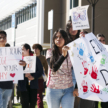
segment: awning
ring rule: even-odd
[[[2,20],[7,17],[18,11],[22,9],[30,4],[31,4],[37,0],[0,0],[0,20]]]

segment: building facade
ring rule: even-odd
[[[35,43],[39,43],[45,48],[49,48],[50,46],[50,30],[48,30],[48,13],[52,8],[54,11],[53,32],[59,28],[63,28],[65,31],[67,21],[69,20],[71,15],[70,16],[71,9],[77,6],[79,6],[90,5],[87,0],[36,0],[34,3],[30,4],[22,9],[18,10],[20,11],[15,12],[16,18],[16,27],[14,30],[12,27],[12,17],[11,15],[7,17],[0,21],[0,29],[4,30],[7,32],[8,36],[8,43],[10,43],[12,47],[15,40],[15,45],[18,46],[22,45],[24,43],[28,43],[32,46]],[[107,23],[108,16],[107,12],[108,14],[107,8],[108,10],[107,3],[108,5],[108,0],[99,0],[95,7],[95,29],[94,33],[95,35],[98,33],[103,33],[106,37],[106,41],[108,44],[108,40],[107,35],[108,33],[107,29],[108,21]],[[91,27],[91,6],[89,6],[88,13],[89,22],[90,26]],[[89,30],[88,28],[86,31],[91,32],[91,28]]]

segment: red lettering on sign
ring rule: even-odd
[[[6,65],[6,57],[0,57],[0,65]]]
[[[7,72],[1,72],[0,75],[0,79],[7,79]]]

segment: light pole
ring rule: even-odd
[[[94,28],[95,20],[95,6],[99,0],[87,0],[90,4],[92,6],[91,17],[91,30],[94,34],[94,30],[95,26]]]

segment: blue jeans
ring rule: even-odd
[[[63,108],[74,108],[74,99],[75,99],[73,95],[73,91],[75,87],[76,82],[75,73],[74,75],[74,71],[72,68],[72,73],[73,87],[72,87],[65,89],[52,89],[47,87],[46,95],[47,105],[48,103],[48,108],[60,108],[60,103],[62,107]]]
[[[48,108],[60,108],[60,103],[62,107],[63,108],[73,108],[74,104],[74,98],[73,93],[74,87],[72,87],[65,89],[52,89],[47,87],[46,95],[47,105],[48,103]]]
[[[74,87],[75,89],[76,80],[73,68],[72,71],[72,78]]]
[[[7,108],[7,105],[12,93],[12,89],[4,89],[0,88],[0,108]]]

